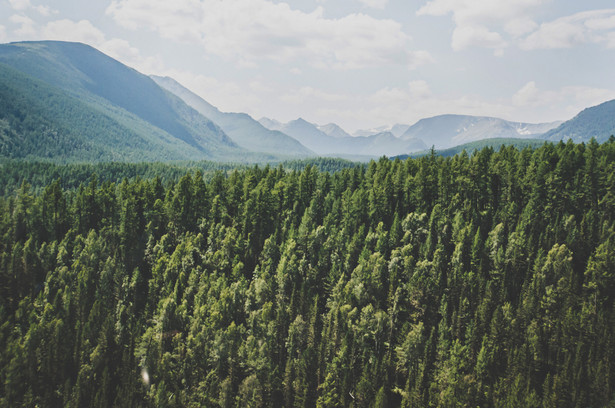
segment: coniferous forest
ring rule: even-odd
[[[135,177],[112,183],[104,174],[94,174],[77,187],[65,187],[59,179],[35,189],[24,182],[16,192],[7,192],[0,201],[0,407],[138,407],[605,407],[615,403],[615,137],[602,144],[548,143],[536,149],[490,148],[445,158],[433,154],[405,161],[384,159],[327,173],[309,165],[301,170],[259,166],[203,174],[194,170],[174,179]]]

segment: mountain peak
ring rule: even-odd
[[[349,134],[339,126],[334,123],[330,123],[325,125],[319,126],[317,126],[318,129],[329,136],[337,138],[350,137],[350,134]]]
[[[307,126],[311,126],[316,127],[315,125],[307,121],[301,117],[298,118],[289,122],[288,124],[299,125]]]

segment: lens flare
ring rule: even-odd
[[[143,380],[144,384],[148,385],[150,384],[150,380],[149,375],[146,368],[143,368],[141,372],[142,382]]]

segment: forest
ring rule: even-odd
[[[615,137],[603,143],[546,143],[539,148],[491,147],[446,158],[432,153],[418,158],[375,161],[325,172],[310,164],[296,170],[279,165],[205,171],[193,169],[169,178],[148,172],[116,180],[99,166],[84,178],[83,168],[66,167],[58,178],[34,187],[25,180],[15,189],[5,188],[0,203],[0,407],[463,407],[602,407],[615,405]],[[67,186],[62,179],[82,180]]]

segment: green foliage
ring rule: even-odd
[[[252,166],[241,163],[224,163],[209,161],[187,161],[167,163],[155,162],[128,163],[120,162],[62,164],[51,162],[8,159],[0,160],[0,195],[9,195],[15,193],[25,181],[36,191],[40,191],[57,180],[62,188],[72,190],[78,188],[80,184],[88,182],[93,174],[97,175],[99,181],[119,183],[125,179],[134,180],[138,178],[147,179],[159,178],[162,184],[175,183],[188,172],[202,172],[205,178],[209,179],[221,173],[228,173],[234,170],[247,170]],[[299,171],[308,166],[312,166],[322,172],[334,172],[363,165],[342,159],[326,158],[309,159],[282,161],[276,164],[286,171]]]
[[[431,155],[403,161],[382,159],[363,167],[328,159],[296,169],[296,162],[273,167],[209,167],[209,163],[191,163],[187,166],[154,164],[56,165],[11,161],[2,166],[4,192],[0,207],[0,407],[31,406],[383,407],[522,406],[592,407],[612,404],[615,391],[615,228],[613,190],[615,138],[606,143],[544,145],[534,150],[505,147],[449,157]]]

